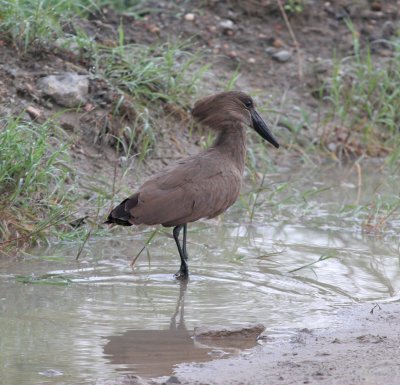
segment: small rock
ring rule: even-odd
[[[327,147],[328,147],[328,150],[332,152],[335,152],[337,148],[337,145],[335,143],[331,142],[330,142]]]
[[[179,384],[181,383],[177,377],[176,376],[173,376],[169,377],[165,383],[166,384]]]
[[[84,111],[86,112],[90,112],[94,110],[95,109],[95,105],[94,105],[91,103],[87,103],[84,107]]]
[[[150,25],[149,25],[148,29],[151,33],[158,34],[160,33],[160,28],[157,26],[153,24],[152,24]]]
[[[255,58],[251,57],[248,59],[248,63],[251,64],[255,64],[256,62]]]
[[[229,19],[225,19],[221,21],[220,20],[219,27],[221,28],[225,31],[223,32],[232,31],[235,29],[235,25],[233,21]]]
[[[370,9],[375,12],[381,12],[383,7],[382,8],[382,3],[379,1],[373,1],[370,5]]]
[[[270,55],[272,55],[276,52],[278,51],[273,47],[267,47],[265,50],[266,53]]]
[[[28,106],[30,107],[27,107],[26,111],[29,115],[32,120],[36,121],[41,119],[43,115],[41,110],[32,106]]]
[[[65,107],[72,108],[77,107],[86,102],[86,98],[88,94],[89,86],[89,82],[86,75],[79,75],[73,72],[67,72],[59,75],[52,75],[44,77],[38,80],[37,85],[44,95],[50,96],[58,104]]]
[[[281,50],[281,51],[276,52],[272,54],[272,58],[277,61],[280,62],[286,62],[290,59],[292,55],[290,51],[285,50]]]
[[[187,13],[186,15],[185,13],[184,19],[187,21],[194,21],[195,17],[196,16],[192,13]]]
[[[280,48],[284,47],[285,46],[284,42],[280,39],[278,38],[274,38],[272,42],[272,46],[279,49]]]

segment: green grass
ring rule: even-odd
[[[144,6],[146,0],[133,0],[129,1],[119,0],[0,0],[0,32],[8,36],[12,41],[16,47],[22,51],[33,50],[44,46],[58,36],[63,35],[63,28],[72,22],[77,17],[84,17],[92,13],[100,13],[104,7],[111,7],[114,9],[126,12],[138,17],[144,12],[149,12],[150,10]]]
[[[128,157],[133,155],[143,160],[154,145],[156,140],[156,134],[154,130],[169,113],[168,108],[186,114],[192,103],[192,98],[198,91],[201,81],[209,69],[209,64],[200,64],[203,60],[200,52],[190,53],[188,49],[190,42],[184,43],[169,43],[147,46],[136,44],[124,45],[123,28],[120,28],[120,44],[116,47],[110,48],[97,45],[92,53],[94,63],[93,67],[97,69],[94,76],[106,80],[110,88],[115,90],[119,97],[115,100],[113,110],[116,116],[124,115],[124,105],[130,102],[131,112],[130,123],[117,138],[121,152]]]
[[[286,0],[284,3],[284,7],[285,11],[286,11],[293,14],[301,13],[304,11],[305,5],[305,1],[303,0]]]
[[[346,150],[351,153],[364,153],[374,156],[390,155],[399,160],[400,130],[400,38],[387,43],[393,47],[393,56],[384,60],[377,60],[372,56],[370,48],[362,49],[355,32],[354,34],[354,55],[336,62],[331,78],[326,81],[324,88],[328,95],[324,98],[328,103],[329,112],[326,120],[330,123],[321,139],[325,143],[329,141],[336,142],[341,150]],[[353,25],[349,24],[351,30]]]
[[[53,133],[51,121],[40,125],[23,121],[19,117],[4,119],[0,124],[0,242],[15,237],[24,237],[31,234],[33,239],[38,239],[44,236],[45,231],[51,223],[59,223],[68,212],[71,197],[69,184],[73,179],[73,173],[68,166],[67,147],[59,141]]]
[[[92,46],[91,56],[93,60],[93,68],[96,68],[95,77],[105,80],[110,88],[118,96],[113,105],[113,115],[117,117],[128,117],[129,121],[116,138],[118,152],[122,154],[129,159],[136,159],[141,163],[156,145],[157,137],[160,126],[168,115],[176,113],[181,117],[187,118],[189,109],[193,101],[193,96],[197,94],[202,80],[210,68],[208,63],[204,64],[204,58],[200,51],[189,52],[190,42],[160,43],[148,46],[136,44],[124,44],[124,31],[121,25],[119,31],[119,41],[117,46],[112,48],[99,45]],[[126,115],[127,105],[130,113]]]

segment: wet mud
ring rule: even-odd
[[[263,335],[263,345],[237,356],[202,364],[179,365],[175,373],[177,380],[182,384],[233,384],[237,385],[250,384],[280,384],[284,385],[301,384],[350,384],[354,385],[377,384],[397,385],[400,380],[400,307],[398,303],[378,305],[365,304],[343,309],[338,314],[333,316],[336,325],[328,328],[309,329],[309,328],[266,331]]]

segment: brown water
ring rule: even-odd
[[[128,264],[151,234],[116,230],[101,238],[90,238],[78,263],[74,261],[81,243],[67,242],[32,251],[24,261],[0,260],[0,383],[7,385],[101,383],[118,377],[123,373],[134,373],[147,377],[173,374],[173,365],[182,362],[202,361],[227,356],[254,345],[256,341],[248,341],[234,347],[228,342],[217,345],[200,343],[191,337],[194,327],[213,324],[238,326],[248,323],[263,323],[270,332],[283,333],[293,327],[329,327],[328,318],[341,307],[363,302],[400,301],[400,286],[399,215],[395,212],[388,217],[386,231],[370,235],[362,231],[366,216],[356,207],[373,201],[380,202],[398,198],[399,177],[381,173],[363,173],[362,187],[358,188],[356,174],[351,170],[322,169],[304,172],[285,172],[269,177],[276,182],[258,197],[252,221],[243,201],[235,206],[222,220],[202,222],[189,227],[189,252],[191,277],[186,289],[171,277],[180,265],[173,240],[162,234],[157,236],[149,249],[149,256],[142,255],[134,272]],[[43,278],[44,274],[59,275],[58,285],[20,283],[15,277],[32,275]],[[271,195],[271,189],[282,188]],[[305,267],[323,257],[321,261]]]

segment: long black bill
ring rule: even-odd
[[[274,146],[279,149],[279,144],[272,135],[272,134],[266,124],[255,110],[256,109],[252,109],[251,112],[253,127],[258,134],[263,138],[268,141]]]

